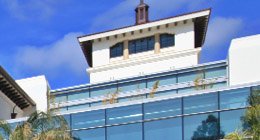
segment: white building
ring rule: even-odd
[[[198,64],[199,55],[205,39],[207,28],[208,20],[210,13],[210,9],[177,16],[150,22],[146,18],[141,24],[137,24],[142,20],[137,17],[136,25],[104,32],[83,36],[78,38],[90,67],[87,70],[90,75],[90,83],[97,83],[116,80],[129,77],[145,75],[163,71],[178,69],[184,67],[193,66]],[[137,9],[142,9],[144,5],[140,5]],[[148,9],[143,14],[148,16]],[[146,43],[150,44],[147,46],[144,44]]]
[[[0,113],[0,119],[3,120],[1,119],[7,120],[13,118],[19,118],[27,116],[34,111],[35,111],[36,104],[31,98],[11,77],[1,66],[0,69],[0,108],[1,106]]]
[[[0,103],[5,106],[6,110],[0,110],[0,118],[9,119],[12,108],[17,105],[18,118],[30,114],[26,111],[40,110],[44,111],[49,107],[60,111],[57,115],[63,115],[71,126],[70,130],[74,136],[83,140],[87,139],[102,140],[160,140],[220,139],[234,130],[242,128],[241,118],[249,105],[248,98],[253,91],[260,91],[260,35],[256,35],[232,40],[227,60],[200,64],[198,62],[206,36],[210,13],[209,9],[181,15],[154,21],[149,21],[149,6],[142,1],[136,9],[136,21],[135,25],[103,32],[77,37],[90,68],[86,69],[90,76],[90,84],[62,88],[49,91],[48,83],[43,76],[19,80],[15,83],[5,71],[0,69],[1,74],[0,79],[1,90]],[[47,96],[51,92],[55,97],[55,103],[49,106]],[[200,132],[202,124],[210,128],[206,131]],[[22,120],[13,120],[9,123]],[[159,81],[158,85],[154,84]]]

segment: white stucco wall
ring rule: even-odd
[[[123,35],[118,35],[118,37],[116,38],[112,37],[108,40],[107,41],[104,37],[100,42],[97,40],[94,41],[93,46],[93,54],[92,52],[93,60],[93,67],[95,67],[109,64],[111,60],[110,59],[110,50],[109,48],[119,42],[121,42],[125,40],[130,40],[151,36],[153,36],[158,33],[166,33],[175,34],[175,45],[172,49],[172,50],[177,51],[189,49],[194,48],[194,23],[190,20],[189,19],[185,25],[183,22],[179,22],[177,26],[176,27],[173,23],[167,28],[164,27],[166,26],[161,26],[159,30],[154,27],[151,31],[147,31],[145,28],[141,34],[139,31],[136,31],[134,35],[131,35],[131,33],[127,33],[125,37],[121,36]],[[133,58],[145,55],[153,54],[153,50],[152,53],[147,52],[135,54],[128,56],[131,58]]]
[[[98,83],[106,81],[115,80],[136,76],[144,75],[149,74],[156,73],[164,71],[167,71],[180,68],[185,67],[196,65],[198,64],[198,54],[200,51],[200,49],[190,49],[192,50],[183,51],[177,52],[179,53],[174,53],[170,52],[170,54],[160,53],[162,54],[155,55],[152,57],[146,58],[148,57],[142,58],[142,57],[133,61],[130,60],[123,63],[116,63],[112,65],[105,67],[101,69],[92,69],[90,73],[91,78],[90,79],[90,83]]]
[[[28,96],[30,96],[32,100],[36,103],[36,109],[40,111],[46,111],[47,109],[47,104],[48,106],[47,99],[47,95],[49,91],[49,86],[47,81],[45,77],[46,76],[37,76],[39,77],[35,77],[24,79],[18,80],[16,81],[19,86],[26,92]]]
[[[104,38],[100,41],[96,40],[93,44],[93,67],[88,69],[90,76],[90,83],[96,83],[113,80],[136,76],[170,70],[171,69],[185,67],[199,64],[198,63],[198,57],[200,49],[194,49],[195,43],[194,24],[191,19],[186,22],[188,23],[179,22],[177,26],[173,24],[169,24],[169,27],[161,26],[159,30],[155,27],[150,30],[144,29],[141,34],[138,30],[132,36],[130,32],[124,37],[119,34],[117,38],[111,37],[108,41]],[[110,47],[119,42],[126,40],[131,40],[151,36],[159,33],[160,34],[167,33],[171,34],[175,34],[175,46],[168,48],[161,49],[159,54],[155,54],[154,50],[141,53],[133,54],[129,55],[129,59],[123,61],[123,57],[114,58],[110,59]]]
[[[232,40],[231,45],[229,51],[229,69],[230,85],[233,85],[242,84],[260,81],[260,34],[252,36],[250,36],[236,39]]]
[[[23,111],[11,101],[8,97],[4,95],[4,92],[3,94],[1,90],[0,93],[0,108],[1,106],[0,113],[0,120],[4,120],[11,119],[11,114],[13,111],[14,106],[15,108],[14,112],[18,114],[17,115],[16,117],[18,118],[23,116]]]

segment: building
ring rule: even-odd
[[[63,115],[70,126],[72,135],[82,140],[154,140],[195,140],[204,139],[211,140],[220,139],[230,132],[243,127],[241,119],[248,105],[247,100],[251,93],[260,90],[260,67],[258,63],[260,48],[260,35],[251,36],[232,40],[227,60],[199,64],[200,53],[205,40],[211,9],[202,10],[155,21],[149,21],[149,6],[142,1],[136,9],[136,25],[79,37],[78,39],[89,66],[87,70],[90,76],[90,84],[68,87],[62,89],[50,90],[51,94],[55,96],[55,103],[51,104],[50,108],[58,111],[56,115]],[[47,99],[42,102],[34,98],[35,102],[43,109],[48,106]],[[46,81],[43,77],[39,86],[44,86],[41,93],[48,92]],[[28,83],[23,86],[24,81],[20,81],[20,85],[25,89],[30,87]],[[33,99],[36,90],[27,90]],[[10,120],[9,123],[14,123],[21,120]],[[44,99],[45,94],[41,94]]]
[[[4,69],[0,66],[0,105],[2,109],[0,111],[0,118],[5,120],[24,117],[27,116],[35,110],[36,104],[25,92]]]

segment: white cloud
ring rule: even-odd
[[[54,12],[54,8],[53,6],[58,3],[58,1],[48,0],[28,0],[24,1],[16,0],[1,0],[1,1],[6,7],[9,13],[14,17],[21,20],[43,20],[47,19],[52,16]]]
[[[242,19],[238,18],[232,18],[216,17],[210,22],[208,34],[207,35],[206,46],[213,46],[220,45],[233,38],[241,28],[243,24],[242,21]]]
[[[243,20],[239,18],[231,18],[217,17],[213,19],[210,22],[206,39],[202,54],[202,61],[204,62],[219,58],[225,59],[226,57],[229,46],[232,39],[237,37],[238,33],[242,30],[243,26]],[[217,55],[220,55],[220,57],[217,57]]]
[[[22,70],[21,71],[25,70],[26,71],[34,71],[41,72],[44,74],[55,76],[55,75],[62,74],[63,70],[65,69],[76,75],[80,75],[85,74],[85,70],[87,66],[87,64],[84,57],[76,38],[78,36],[83,34],[81,33],[70,33],[66,35],[61,39],[49,45],[43,46],[28,46],[20,47],[20,49],[15,56],[15,66]]]
[[[132,24],[135,22],[134,14],[134,10],[138,4],[140,0],[125,0],[108,10],[103,13],[102,13],[95,18],[93,23],[92,26],[92,30],[94,30],[98,28],[102,30],[115,28],[116,27]],[[150,8],[151,8],[150,13],[151,19],[163,18],[164,17],[171,15],[171,13],[176,11],[185,6],[189,9],[193,9],[196,7],[201,6],[201,3],[205,2],[207,0],[198,0],[194,1],[186,0],[145,0],[145,3],[149,4]]]

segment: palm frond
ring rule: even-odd
[[[247,133],[246,131],[236,130],[236,131],[229,134],[225,137],[225,139],[230,140],[244,140],[244,138],[246,138],[248,134]]]
[[[3,136],[9,136],[10,135],[12,131],[10,126],[6,121],[0,120],[0,133],[1,131],[0,136],[0,140],[1,140],[5,137]]]

